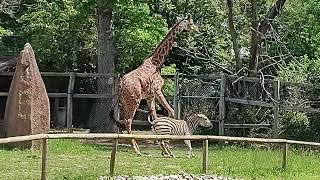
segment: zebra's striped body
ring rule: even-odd
[[[154,120],[154,122],[153,127],[155,132],[160,135],[191,135],[191,133],[189,130],[189,128],[186,121],[182,120],[176,120],[171,118],[165,117],[161,117]]]
[[[156,134],[163,135],[192,135],[195,130],[200,126],[208,127],[212,127],[212,124],[206,116],[202,114],[194,114],[186,118],[186,120],[176,120],[172,118],[166,117],[161,117],[157,118],[152,122],[148,121],[153,125],[153,130]],[[163,141],[161,141],[161,146],[163,153],[170,154],[173,158],[174,156],[170,149],[169,148],[168,144]],[[192,154],[192,149],[190,140],[184,140],[185,144],[189,147],[188,156],[190,158]]]

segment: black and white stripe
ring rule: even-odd
[[[186,120],[177,120],[172,118],[166,117],[160,117],[156,119],[152,122],[148,121],[153,125],[153,130],[156,134],[161,135],[191,135],[196,131],[199,126],[208,127],[212,127],[212,124],[206,116],[202,114],[191,114],[193,115],[187,117]],[[164,153],[171,154],[169,155],[174,156],[172,152],[170,150],[167,143],[166,145],[163,140],[161,143],[161,147]],[[192,149],[190,140],[185,140],[185,142],[189,149],[188,153],[188,157],[191,157],[192,153]]]

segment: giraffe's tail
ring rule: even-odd
[[[116,124],[116,126],[120,128],[122,125],[117,119],[116,121],[116,118],[114,116],[115,110],[114,112],[115,106],[113,106],[110,111],[109,116],[112,121]]]
[[[149,114],[147,118],[148,121],[151,125],[151,132],[155,134],[156,134],[155,127],[155,120],[151,120],[151,116]],[[158,140],[154,140],[157,142],[158,142]]]
[[[149,114],[147,118],[148,122],[152,125],[153,128],[155,123],[154,120],[152,122],[151,117]]]

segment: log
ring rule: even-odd
[[[114,175],[115,165],[115,158],[117,150],[118,141],[119,140],[115,139],[114,138],[113,143],[111,155],[110,164],[110,176],[113,176]]]
[[[41,176],[41,180],[47,180],[48,178],[48,139],[43,139],[42,142],[42,163]]]
[[[208,140],[203,140],[203,173],[206,174],[208,173]]]

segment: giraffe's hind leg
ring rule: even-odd
[[[139,147],[137,143],[134,139],[131,139],[131,144],[134,150],[138,155],[142,155],[139,149]],[[125,122],[126,127],[128,134],[132,134],[131,126],[132,124],[132,119],[126,119]]]
[[[138,108],[139,104],[139,102],[135,102],[134,104],[130,103],[126,104],[126,107],[124,108],[124,112],[125,126],[128,133],[128,134],[132,134],[132,124],[133,118],[137,108]],[[139,149],[139,147],[137,143],[133,138],[131,141],[131,144],[134,150],[138,155],[142,155]]]

